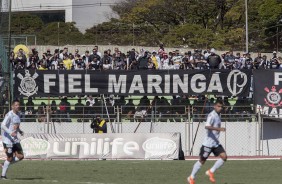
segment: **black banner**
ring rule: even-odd
[[[200,95],[209,94],[231,96],[248,96],[251,80],[251,75],[253,73],[249,70],[192,70],[158,70],[112,71],[73,70],[71,71],[62,70],[46,71],[36,71],[22,70],[15,73],[15,87],[14,92],[15,97],[26,96],[38,96],[42,97],[55,96],[93,95],[104,94],[133,95],[159,95],[163,96],[168,95],[180,95],[184,94],[193,95]]]
[[[277,118],[282,118],[282,71],[280,70],[255,70],[254,73],[254,89],[255,101],[257,112],[259,112],[264,115]]]

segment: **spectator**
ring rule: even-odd
[[[262,59],[261,68],[266,69],[270,69],[270,60],[269,62],[266,55],[263,55]]]
[[[148,61],[149,63],[148,55],[148,51],[145,51],[144,55],[138,59],[138,69],[145,70],[143,69],[148,69]]]
[[[72,66],[72,62],[73,63],[71,59],[68,55],[65,55],[64,58],[63,62],[64,66],[66,69],[67,70],[71,70]]]
[[[209,63],[209,68],[212,69],[219,69],[220,63],[221,65],[221,60],[219,55],[215,54],[215,49],[211,49],[210,53],[211,51],[211,53],[207,60],[208,65]]]
[[[57,110],[58,112],[56,101],[54,100],[52,100],[51,105],[51,120],[52,122],[56,122],[58,121],[57,117],[58,119],[57,114]]]
[[[205,52],[204,53],[204,57],[206,61],[207,59],[211,54],[210,49],[206,49],[208,50]]]
[[[97,54],[101,59],[102,57],[102,56],[100,52],[99,53],[99,49],[98,46],[94,46],[95,51],[96,50]],[[99,59],[99,61],[100,61],[100,60]]]
[[[46,109],[45,111],[46,107],[46,105],[43,101],[40,106],[39,105],[37,113],[38,121],[39,122],[46,122]]]
[[[101,64],[103,69],[104,70],[108,70],[112,69],[112,58],[108,55],[108,51],[104,51],[104,58],[103,56]]]
[[[93,133],[99,133],[99,134],[103,133],[107,133],[107,124],[105,120],[101,118],[101,116],[100,115],[96,115],[96,118],[94,119],[93,120],[90,127],[91,127],[92,130],[93,128]]]
[[[131,65],[131,63],[137,59],[137,55],[135,49],[133,48],[128,54],[128,61],[127,65]]]
[[[76,121],[81,122],[83,121],[83,118],[80,118],[82,117],[80,116],[85,114],[84,109],[84,104],[82,104],[82,100],[80,99],[78,99],[78,101],[75,105],[75,107],[74,114],[77,116],[75,117],[79,119]]]
[[[257,57],[255,58],[254,63],[254,68],[257,69],[261,68],[261,67],[263,63],[263,57],[262,57],[260,52],[259,52]]]
[[[173,108],[172,107],[172,112],[175,117],[174,119],[176,122],[180,122],[181,120],[181,119],[180,115],[184,113],[182,113],[183,111],[183,107],[181,103],[181,99],[180,96],[173,96],[173,99],[171,101],[171,105]]]
[[[204,108],[204,112],[205,114],[209,114],[213,109],[214,105],[214,98],[210,98],[209,100],[208,98]]]
[[[151,106],[150,105],[150,101],[147,96],[143,96],[140,100],[140,104],[142,104],[147,107]]]
[[[59,67],[58,70],[66,70],[66,68],[63,62],[64,61],[60,61],[59,63]]]
[[[74,56],[75,58],[79,58],[80,57],[79,50],[77,49],[75,49],[75,53]]]
[[[88,68],[90,61],[90,55],[88,49],[86,52],[85,50],[85,54],[82,58],[84,63],[84,68]]]
[[[151,58],[153,65],[154,63],[155,69],[159,69],[159,68],[161,64],[161,62],[159,56],[155,55],[157,54],[155,50],[154,52],[153,50]]]
[[[176,50],[171,59],[173,63],[174,69],[178,70],[178,68],[179,70],[182,63],[182,56],[180,54],[179,50]]]
[[[201,52],[203,51],[199,50],[196,49],[193,57],[194,65],[195,67],[193,68],[198,69],[207,69],[206,61],[205,61],[204,57]]]
[[[91,61],[91,66],[92,70],[97,70],[101,69],[102,66],[100,62],[97,57],[94,57],[92,63]]]
[[[152,58],[148,58],[148,64],[147,68],[150,70],[154,69],[155,71],[156,67],[155,63],[153,63]]]
[[[67,112],[67,107],[68,109],[67,105],[68,105],[65,99],[66,98],[62,98],[60,104],[59,103],[60,118],[60,122],[66,122],[68,121]]]
[[[246,53],[245,55],[245,59],[243,60],[242,67],[244,69],[253,69],[253,59],[251,57],[250,53]]]
[[[242,58],[240,53],[237,53],[235,58],[235,62],[234,67],[236,69],[241,69],[242,68],[243,58],[243,56]]]
[[[163,122],[167,122],[168,119],[171,123],[173,120],[171,118],[172,114],[171,109],[171,105],[165,97],[161,97],[160,102],[159,115],[160,113],[160,121]]]
[[[129,67],[130,70],[138,70],[139,69],[139,65],[136,59],[134,60],[133,60]]]
[[[233,55],[233,51],[230,51],[226,53],[224,60],[224,68],[227,69],[233,69],[234,67],[236,57]]]
[[[271,60],[270,63],[270,69],[279,69],[280,65],[279,59],[277,58],[275,58]]]
[[[277,58],[277,52],[275,51],[273,51],[273,55],[271,59],[272,60]]]
[[[26,122],[35,122],[34,112],[35,114],[34,105],[34,104],[31,97],[30,98],[29,96],[28,101],[26,104],[26,113],[25,111],[26,117]]]
[[[93,53],[91,54],[89,58],[91,63],[93,60],[94,62],[94,59],[98,62],[102,61],[101,60],[101,55],[100,57],[101,53],[99,56],[99,54],[96,48],[94,48],[93,51]]]
[[[162,59],[164,53],[165,53],[164,45],[162,44],[160,44],[158,52],[158,55],[161,56]]]
[[[122,111],[124,115],[126,115],[127,118],[131,121],[133,121],[133,119],[135,112],[135,105],[133,104],[133,100],[131,99],[130,98],[128,102],[122,109]]]
[[[183,59],[182,60],[183,65],[184,63],[184,68],[187,69],[193,69],[194,67],[194,59],[192,55],[191,51],[187,51],[189,52],[185,53],[185,55]]]

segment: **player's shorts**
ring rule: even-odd
[[[23,150],[20,143],[12,144],[7,144],[3,143],[4,148],[5,150],[5,154],[6,152],[7,157],[13,157],[15,152],[17,152],[19,154],[23,154]]]
[[[204,146],[201,147],[199,157],[200,155],[201,160],[207,160],[210,154],[213,153],[216,157],[220,155],[221,153],[225,153],[225,151],[223,147],[222,146],[222,145],[217,146],[219,147],[214,147],[212,148]]]

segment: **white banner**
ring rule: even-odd
[[[122,134],[27,134],[23,137],[21,137],[21,144],[26,158],[55,159],[178,159],[181,147],[180,144],[180,133],[139,133],[126,133]]]

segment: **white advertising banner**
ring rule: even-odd
[[[178,159],[181,147],[180,144],[180,133],[124,133],[118,134],[27,134],[23,137],[21,137],[21,144],[26,158],[55,159]]]

